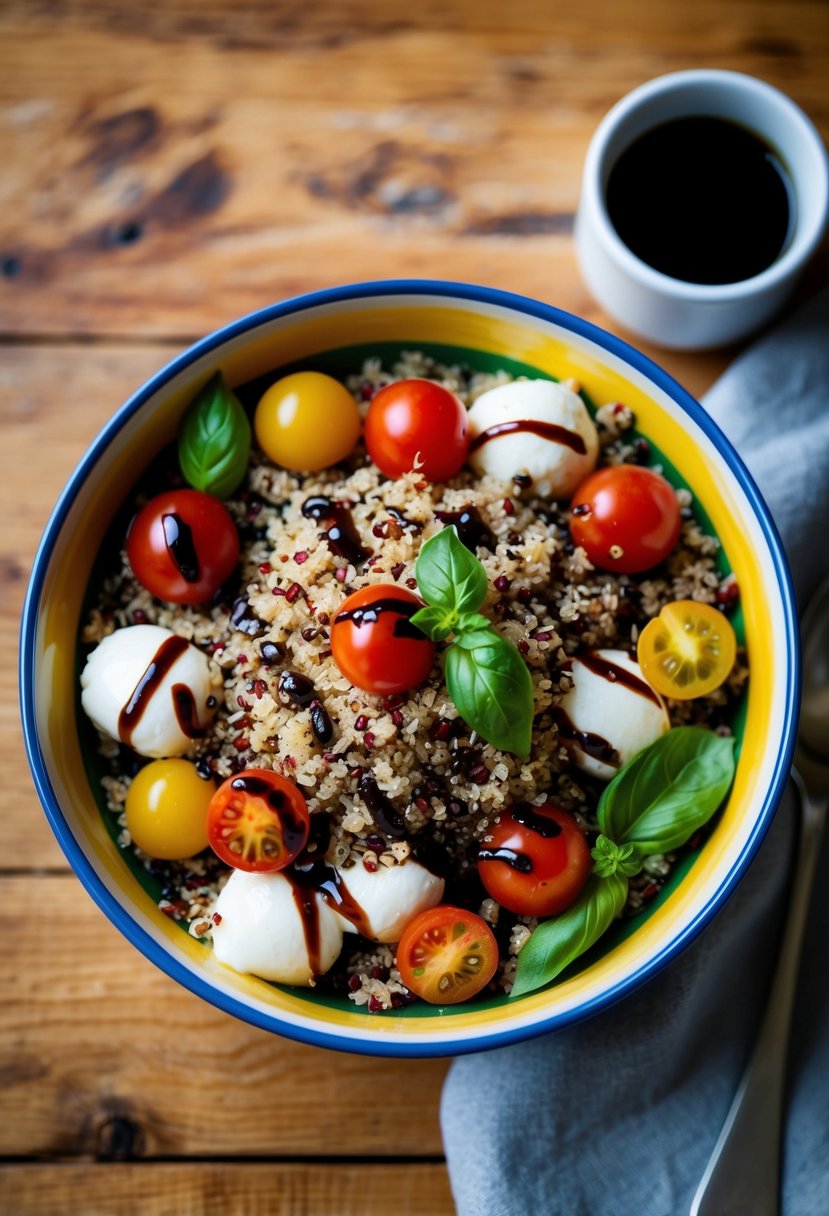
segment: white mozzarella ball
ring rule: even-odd
[[[574,761],[584,772],[603,780],[610,780],[620,767],[670,728],[670,721],[664,701],[647,683],[637,662],[622,650],[603,649],[586,654],[572,661],[573,686],[560,703],[560,738],[571,750]],[[589,744],[601,754],[604,743],[617,754],[609,763],[584,749]]]
[[[168,641],[177,637],[169,630],[155,625],[137,625],[119,629],[104,638],[89,656],[81,676],[83,708],[99,730],[130,745],[135,751],[147,757],[164,758],[181,755],[189,750],[191,744],[186,709],[191,697],[195,728],[204,727],[215,711],[208,702],[214,692],[208,658],[193,645],[178,638],[172,648],[165,651]],[[153,662],[164,668],[169,657],[174,657],[157,684],[148,678],[143,695],[138,688]],[[121,718],[132,700],[134,713]]]
[[[360,863],[346,870],[338,871],[343,885],[351,898],[359,907],[364,916],[352,922],[341,912],[340,916],[347,930],[360,932],[375,941],[390,943],[399,941],[405,927],[419,912],[437,905],[442,898],[445,885],[444,881],[414,860],[408,859],[402,863],[388,867],[379,865],[376,871],[370,872]]]
[[[287,984],[311,986],[316,976],[327,972],[341,953],[344,932],[340,918],[317,893],[313,893],[308,915],[316,923],[307,926],[299,909],[291,881],[283,873],[253,873],[235,870],[218,897],[213,911],[220,917],[212,932],[215,955],[219,961],[240,972]],[[316,943],[316,958],[311,958],[308,940]]]
[[[584,403],[576,393],[563,384],[545,380],[522,380],[499,386],[484,393],[475,401],[469,411],[470,465],[478,475],[489,474],[507,481],[520,473],[529,474],[538,493],[557,499],[567,499],[594,468],[598,459],[599,444],[596,428]],[[524,430],[518,425],[514,430],[491,431],[502,424],[529,424]],[[555,428],[549,436],[542,433],[545,424]],[[529,429],[537,423],[537,430]]]

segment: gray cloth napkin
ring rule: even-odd
[[[588,1021],[519,1045],[454,1060],[444,1088],[440,1115],[450,1176],[459,1216],[675,1216],[687,1212],[736,1090],[764,1007],[784,914],[797,828],[797,807],[790,792],[783,798],[768,836],[745,878],[720,914],[681,956],[630,997]],[[771,508],[788,551],[801,604],[805,604],[829,564],[829,289],[737,359],[703,401],[743,457]],[[829,1211],[829,880],[829,839],[819,865],[817,890],[807,931],[795,1018],[784,1156],[783,1216],[825,1216]]]

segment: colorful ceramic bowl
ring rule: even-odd
[[[85,455],[54,510],[36,557],[23,617],[20,678],[26,746],[38,793],[68,861],[100,907],[140,951],[186,987],[229,1013],[275,1032],[318,1045],[379,1055],[430,1056],[496,1047],[574,1022],[622,997],[671,960],[717,912],[743,875],[770,824],[788,772],[795,732],[799,685],[796,614],[790,580],[778,537],[761,498],[737,455],[699,405],[663,372],[623,342],[564,312],[516,295],[460,284],[423,281],[391,281],[343,287],[288,300],[243,318],[201,341],[158,373],[115,414]],[[421,1003],[381,1017],[341,1001],[239,975],[217,964],[210,949],[167,918],[109,834],[92,756],[84,751],[77,696],[78,630],[85,586],[108,523],[151,458],[176,435],[179,420],[196,389],[218,365],[234,386],[289,365],[355,368],[368,353],[390,354],[414,347],[488,371],[503,366],[515,374],[575,376],[592,402],[625,401],[675,483],[692,486],[699,516],[710,523],[722,543],[724,564],[736,573],[742,601],[734,623],[747,644],[751,673],[747,696],[735,728],[740,742],[736,779],[725,810],[704,846],[684,859],[647,911],[610,931],[600,944],[552,987],[514,1000],[503,997],[437,1010]]]

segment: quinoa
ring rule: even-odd
[[[668,601],[690,598],[730,608],[737,598],[732,578],[718,568],[719,542],[696,521],[691,493],[678,490],[683,521],[680,543],[665,564],[643,578],[596,570],[570,537],[566,505],[537,497],[528,476],[506,482],[464,470],[451,481],[431,485],[415,471],[397,480],[386,480],[359,446],[347,463],[307,477],[279,469],[254,450],[247,478],[228,505],[242,536],[241,576],[207,607],[172,606],[155,599],[135,581],[122,548],[98,575],[80,640],[88,648],[117,627],[139,623],[159,624],[192,642],[209,655],[219,707],[214,723],[190,752],[205,780],[222,779],[249,767],[272,768],[299,785],[313,819],[308,853],[340,866],[398,866],[410,855],[441,855],[448,874],[445,900],[476,909],[494,929],[502,952],[494,987],[509,992],[518,955],[536,922],[501,909],[479,886],[475,861],[479,843],[501,810],[519,802],[539,805],[549,799],[574,812],[585,829],[595,831],[599,788],[574,767],[559,737],[554,709],[572,684],[567,662],[581,649],[612,648],[633,651],[642,628]],[[534,713],[532,750],[527,760],[499,751],[471,732],[448,697],[438,661],[426,682],[410,692],[385,698],[356,689],[341,673],[331,656],[330,623],[345,597],[367,585],[392,582],[416,591],[414,568],[420,547],[444,526],[439,516],[471,508],[477,513],[485,543],[476,549],[489,583],[482,611],[519,650],[532,676]],[[122,745],[101,738],[102,785],[120,848],[133,851],[160,885],[159,907],[195,935],[209,940],[216,895],[231,872],[209,852],[183,863],[158,862],[143,855],[130,843],[123,808],[131,777],[144,761]],[[340,963],[320,982],[374,1012],[401,1007],[412,999],[395,968],[394,950],[350,935]],[[364,413],[378,387],[411,376],[429,377],[456,392],[468,406],[483,392],[513,378],[505,372],[489,375],[439,363],[414,351],[387,368],[371,359],[345,381]],[[649,444],[634,433],[635,417],[623,403],[608,403],[595,413],[604,463],[652,463]],[[726,685],[702,700],[669,704],[672,725],[702,722],[726,734],[747,673],[742,652]],[[327,498],[345,513],[367,558],[356,561],[330,544],[308,500]],[[670,873],[675,857],[649,858],[631,886],[625,915],[633,915],[657,893]],[[405,828],[405,840],[389,838],[379,806],[390,806]],[[374,780],[381,799],[366,796],[366,774]],[[130,505],[138,508],[149,495],[139,493]]]

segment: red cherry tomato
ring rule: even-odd
[[[235,523],[224,505],[209,494],[193,489],[170,491],[154,498],[140,511],[131,524],[126,541],[127,554],[134,573],[139,582],[156,597],[169,602],[183,604],[200,604],[210,600],[234,570],[239,557],[240,545]]]
[[[250,872],[268,872],[282,870],[295,859],[307,843],[310,829],[310,820],[305,798],[293,783],[271,770],[247,769],[225,780],[212,797],[207,814],[207,831],[209,844],[220,858],[234,868]]]
[[[393,584],[379,584],[366,587],[349,596],[335,615],[331,630],[331,643],[333,658],[343,674],[357,687],[376,694],[389,695],[410,690],[423,682],[428,676],[434,663],[435,645],[408,619],[424,605],[417,597]]]
[[[575,543],[584,548],[590,561],[601,569],[626,573],[640,573],[658,565],[672,552],[679,538],[681,527],[680,512],[676,492],[665,478],[651,470],[634,465],[620,465],[600,469],[589,476],[579,487],[572,500],[570,530]]]
[[[502,906],[518,914],[545,917],[557,915],[571,905],[581,892],[592,867],[591,854],[585,837],[572,814],[553,804],[538,806],[521,805],[501,814],[485,837],[478,858],[479,875],[487,891]]]
[[[406,926],[397,949],[397,965],[405,986],[430,1004],[441,1005],[460,1003],[478,994],[492,979],[498,964],[498,946],[492,931],[480,917],[466,910],[448,905],[438,905],[419,914]]]
[[[464,463],[468,449],[468,417],[466,408],[456,395],[440,385],[421,379],[410,379],[393,383],[380,390],[372,399],[365,422],[365,441],[371,459],[388,478],[398,478],[414,468],[429,482],[439,482],[455,477]]]

